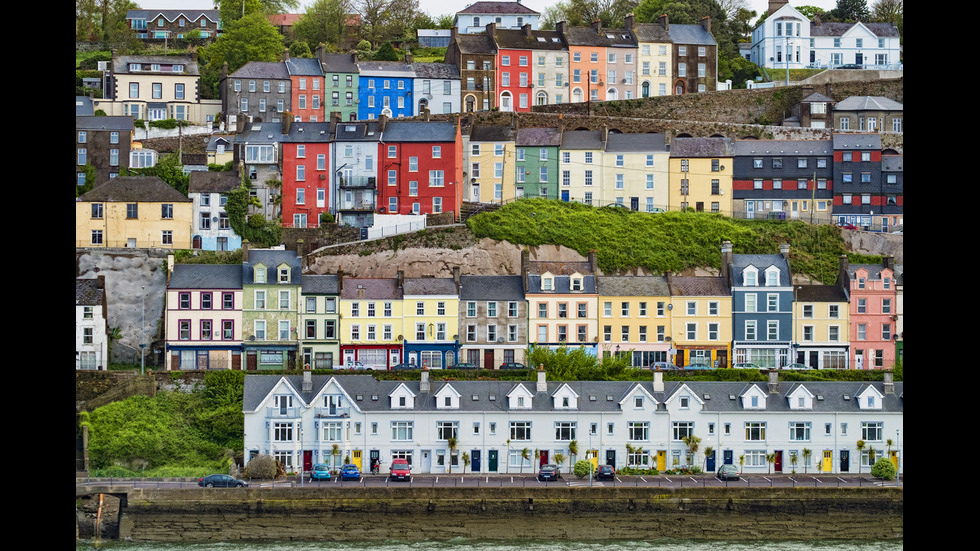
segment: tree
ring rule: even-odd
[[[559,452],[554,455],[554,460],[556,464],[559,468],[559,473],[560,471],[560,467],[563,462],[565,458],[564,454],[560,452]]]
[[[819,7],[807,5],[795,7],[799,12],[813,22],[814,17],[818,15],[826,21],[827,17],[825,10]]]
[[[904,22],[904,11],[903,0],[877,0],[873,5],[871,9],[871,21],[875,22],[890,23],[896,26],[899,32],[900,42],[904,42],[903,38]]]
[[[286,13],[300,6],[298,0],[215,0],[218,5],[220,20],[225,25],[238,20],[247,15],[256,13],[267,14],[273,14]]]
[[[836,21],[846,22],[869,21],[870,17],[870,12],[867,6],[866,0],[837,0],[836,8],[829,13]]]
[[[386,42],[374,53],[373,60],[378,61],[398,61],[398,56],[390,42]]]
[[[809,459],[812,453],[812,452],[809,448],[805,448],[802,450],[802,454],[804,461],[804,465],[805,473],[807,472],[809,463]]]
[[[76,0],[76,41],[116,41],[126,38],[130,33],[126,19],[127,11],[131,9],[140,9],[137,4],[128,0]]]
[[[776,454],[774,453],[768,453],[770,454],[766,454],[765,458],[768,465],[769,472],[771,475],[771,471],[772,465],[776,459]]]
[[[466,470],[470,465],[471,461],[470,457],[468,453],[464,451],[462,455],[463,467],[463,474],[465,474]]]
[[[451,474],[452,470],[453,457],[457,448],[458,442],[457,438],[454,436],[450,436],[447,440],[447,445],[449,449],[450,453],[449,464],[449,474]]]
[[[859,453],[859,459],[858,463],[859,467],[859,473],[860,475],[862,463],[861,458],[863,455],[863,451],[866,446],[865,440],[858,440],[856,443],[856,447]]]
[[[308,7],[304,16],[297,21],[293,28],[294,34],[298,40],[303,40],[312,45],[325,44],[335,44],[341,41],[345,30],[346,14],[353,12],[353,2],[349,0],[317,0]]]
[[[137,169],[129,169],[127,174],[147,176],[156,176],[175,189],[186,195],[188,191],[189,177],[184,171],[178,153],[172,153],[161,158],[156,165],[152,167]]]
[[[223,63],[227,62],[229,75],[249,62],[254,61],[270,62],[279,60],[284,49],[284,39],[277,29],[271,25],[261,12],[247,15],[232,23],[225,25],[226,30],[216,41],[204,50],[209,70],[220,72]]]
[[[686,444],[691,458],[690,460],[690,464],[694,465],[694,459],[699,449],[700,444],[702,440],[701,438],[694,435],[690,435],[682,438],[683,442]]]
[[[523,466],[524,462],[529,461],[531,456],[531,450],[526,447],[521,450],[521,460],[522,458],[521,467],[521,473],[523,473]]]
[[[705,455],[704,464],[704,469],[705,471],[707,466],[706,463],[709,458],[715,457],[714,456],[714,450],[712,446],[707,446],[704,451],[704,457]]]
[[[578,454],[578,445],[577,440],[571,440],[568,445],[569,456],[570,466]]]
[[[416,16],[420,13],[418,0],[360,0],[360,12],[362,16],[362,34],[375,46],[387,41],[411,37],[412,24]]]
[[[313,54],[307,42],[303,41],[295,41],[289,46],[290,58],[312,58]]]

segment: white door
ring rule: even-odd
[[[745,205],[746,213],[746,219],[753,219],[754,217],[755,206],[755,202],[750,200],[751,201],[746,201]]]
[[[480,185],[477,183],[472,185],[471,200],[474,202],[480,202]]]
[[[393,366],[401,363],[400,358],[400,350],[391,350],[389,356],[389,365]]]

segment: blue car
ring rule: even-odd
[[[341,472],[340,476],[342,481],[349,480],[360,481],[360,472],[357,466],[353,464],[344,464],[341,468]]]
[[[311,472],[310,477],[311,482],[315,480],[331,480],[331,475],[330,470],[328,465],[324,464],[315,464]]]

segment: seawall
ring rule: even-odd
[[[132,489],[120,511],[119,537],[140,541],[219,541],[308,540],[323,541],[444,540],[457,537],[495,539],[528,538],[586,540],[667,538],[744,540],[903,539],[903,490],[899,488],[688,488],[684,489],[620,488],[549,488],[529,490],[522,488],[401,488],[300,489],[211,489],[191,490]]]

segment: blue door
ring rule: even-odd
[[[715,465],[716,451],[712,451],[712,454],[706,458],[706,471],[711,472],[715,471]]]
[[[564,190],[561,193],[561,200],[564,202],[569,202],[569,192]]]
[[[723,464],[729,465],[733,464],[733,451],[731,450],[725,450],[723,454]]]
[[[472,467],[471,471],[475,473],[481,472],[480,450],[472,450],[471,453]]]

